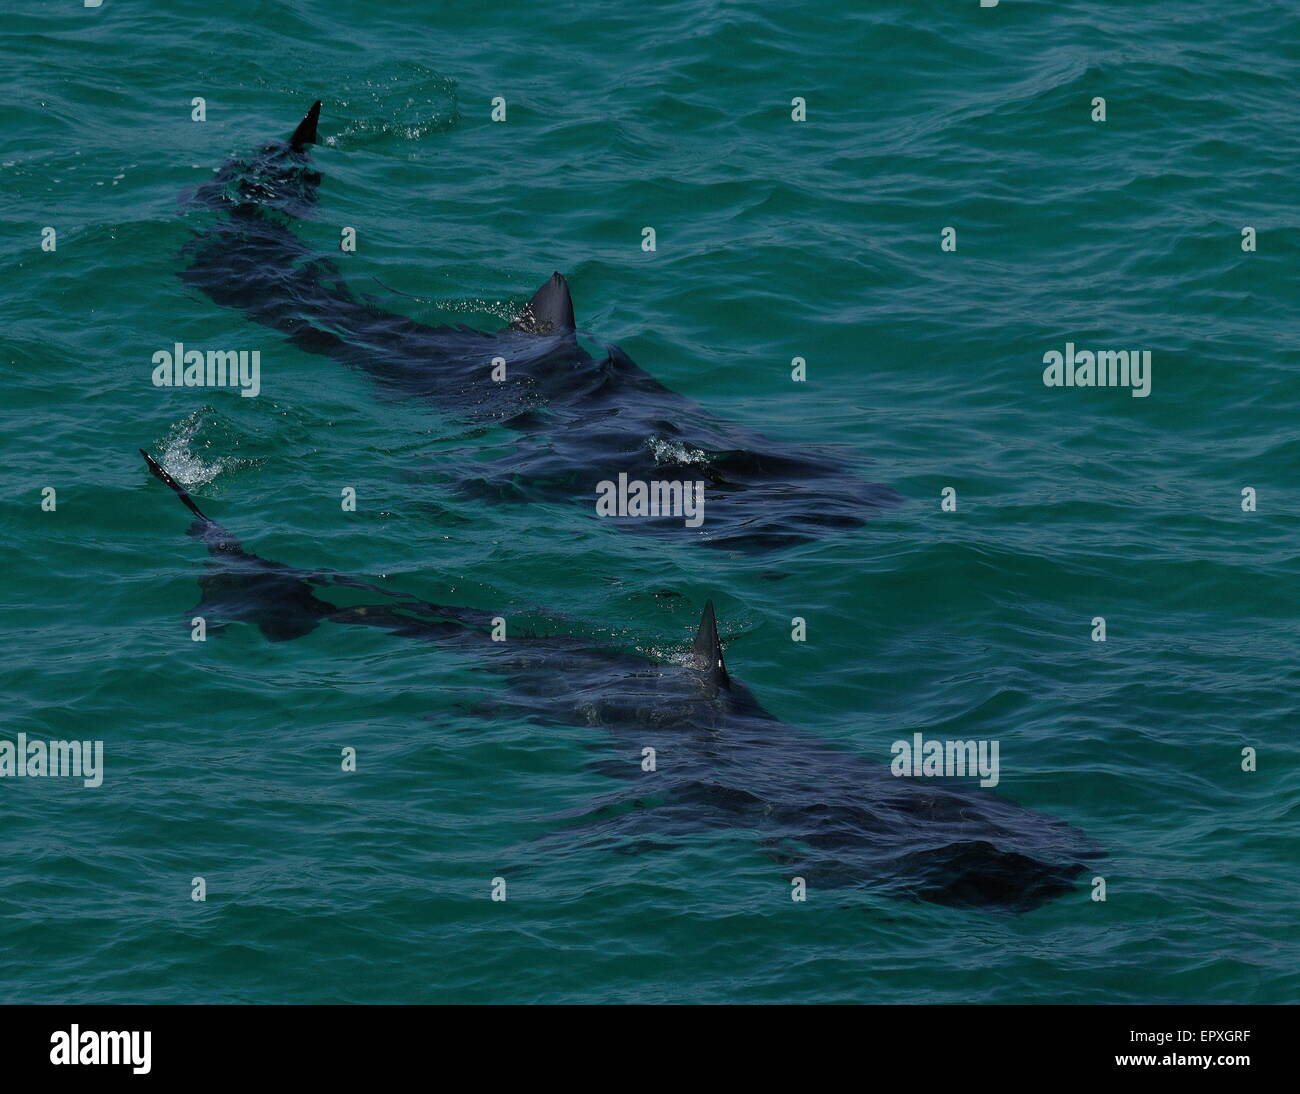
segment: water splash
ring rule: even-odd
[[[203,407],[175,423],[161,446],[161,463],[176,480],[187,488],[204,486],[215,480],[227,466],[228,462],[221,459],[206,462],[192,451],[194,447],[210,448],[211,440],[200,440],[199,435],[205,424],[204,416],[213,413],[212,407]]]
[[[657,463],[664,465],[687,466],[707,466],[711,459],[706,452],[691,447],[682,442],[666,441],[657,437],[650,437],[646,443]]]

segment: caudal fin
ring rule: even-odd
[[[705,606],[693,646],[693,653],[698,666],[706,672],[712,684],[722,687],[730,687],[730,680],[723,658],[722,650],[717,628],[713,603],[710,599]]]
[[[317,125],[322,104],[318,99],[312,106],[299,124],[290,138],[290,145],[296,151],[303,151],[307,145],[318,143]]]
[[[144,449],[139,449],[140,453],[144,458],[151,472],[174,491],[186,507],[199,519],[208,523],[213,523],[199,508],[184,488]]]

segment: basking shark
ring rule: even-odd
[[[295,346],[362,370],[393,395],[423,399],[453,420],[502,426],[518,435],[506,455],[486,462],[471,461],[447,471],[461,494],[505,501],[565,500],[626,530],[676,537],[734,550],[763,551],[812,540],[833,530],[857,527],[873,512],[900,499],[891,489],[859,479],[842,451],[824,445],[790,447],[723,419],[663,385],[612,344],[598,360],[580,346],[569,285],[556,271],[505,329],[487,332],[464,325],[430,326],[382,309],[376,298],[351,292],[337,263],[309,248],[291,229],[316,206],[321,176],[313,167],[308,148],[316,142],[321,103],[316,102],[288,140],[268,143],[248,158],[230,160],[193,193],[193,204],[218,214],[185,249],[182,280],[217,302],[285,335]],[[682,509],[703,496],[702,519]]]
[[[299,570],[255,556],[203,512],[180,484],[142,449],[151,472],[173,490],[195,518],[188,533],[206,544],[211,557],[197,612],[215,629],[236,621],[255,625],[273,642],[296,638],[323,624],[371,627],[463,652],[500,681],[486,708],[541,724],[598,727],[612,736],[614,748],[597,769],[622,776],[625,786],[564,817],[567,826],[555,837],[613,850],[641,852],[710,826],[755,831],[769,856],[813,889],[865,886],[893,895],[967,908],[1026,911],[1071,891],[1086,862],[1100,855],[1080,831],[1059,819],[1022,808],[975,786],[894,777],[887,768],[780,722],[727,670],[712,602],[706,604],[691,648],[666,664],[574,637],[523,636],[492,642],[492,611],[431,603],[328,572]],[[330,595],[342,588],[367,590],[383,598],[375,603],[338,607]],[[641,770],[646,748],[655,749],[655,771]]]

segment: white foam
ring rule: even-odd
[[[701,466],[707,465],[709,461],[708,454],[700,450],[690,448],[681,442],[671,442],[655,437],[648,438],[647,444],[654,456],[657,463],[684,466],[696,465]]]
[[[213,481],[225,467],[219,459],[207,464],[192,452],[190,447],[194,442],[202,423],[202,416],[204,412],[200,410],[189,415],[172,426],[170,433],[163,443],[160,462],[179,483],[187,488],[205,485]]]

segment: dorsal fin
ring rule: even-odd
[[[144,458],[151,472],[174,491],[190,511],[198,518],[207,523],[212,523],[194,502],[188,493],[146,450],[140,449],[140,453]]]
[[[705,606],[693,646],[693,653],[697,663],[708,675],[710,682],[720,687],[729,687],[730,681],[725,665],[717,628],[713,603],[710,599]]]
[[[316,101],[309,110],[297,127],[291,137],[289,142],[294,151],[303,151],[307,145],[318,142],[317,125],[322,105],[321,101]]]
[[[574,331],[576,324],[572,300],[567,282],[560,273],[555,272],[549,280],[541,286],[508,328],[533,334],[548,334]]]

